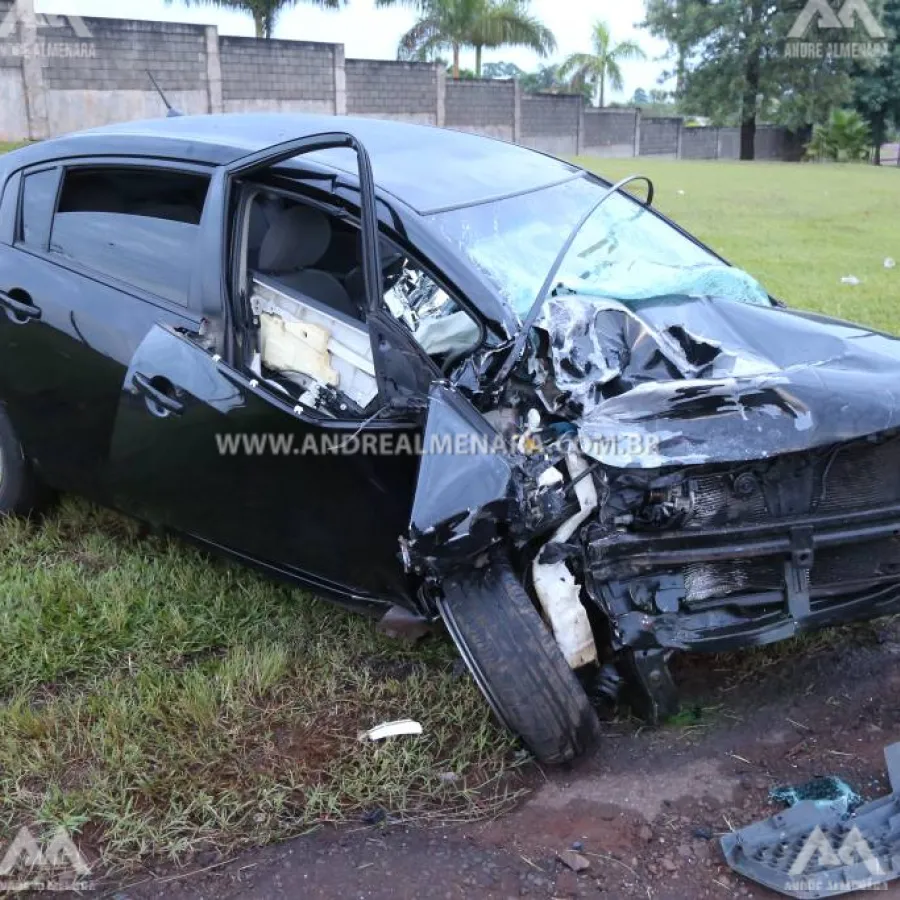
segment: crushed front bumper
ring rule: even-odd
[[[587,536],[586,585],[590,595],[611,622],[614,648],[641,651],[668,649],[720,651],[778,641],[805,630],[900,611],[900,503],[862,511],[834,513],[735,526],[648,533],[610,532],[595,524]]]

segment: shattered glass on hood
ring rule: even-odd
[[[545,335],[529,362],[542,400],[548,408],[577,424],[584,452],[611,466],[643,469],[714,462],[750,461],[850,440],[900,426],[900,340],[853,324],[788,309],[716,299],[673,296],[632,304],[575,295],[549,297],[537,326]]]
[[[558,282],[580,293],[631,301],[671,294],[716,297],[766,305],[771,302],[764,289],[749,275],[726,264],[628,195],[618,193],[609,197],[585,222],[559,273]],[[538,295],[546,277],[574,227],[608,190],[608,186],[584,175],[555,186],[509,198],[437,214],[431,217],[439,232],[458,251],[463,253],[487,278],[520,317],[524,317]]]

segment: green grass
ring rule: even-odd
[[[81,842],[100,850],[109,864],[129,864],[150,853],[178,857],[212,845],[222,849],[272,840],[379,806],[406,816],[472,817],[507,801],[512,743],[496,728],[470,679],[456,675],[454,653],[447,642],[433,638],[414,648],[381,639],[371,623],[170,541],[140,535],[133,523],[68,499],[45,523],[0,522],[0,827],[7,831],[22,823],[79,828]],[[789,302],[900,331],[900,269],[884,270],[884,257],[900,258],[900,172],[854,167],[718,164],[593,160],[611,178],[638,170],[656,178],[659,206]],[[408,716],[423,722],[424,736],[371,745],[358,742],[357,732],[385,720]],[[863,279],[859,288],[839,284],[848,273]]]
[[[143,537],[129,520],[70,499],[41,526],[18,521],[0,521],[0,820],[8,834],[21,823],[74,828],[112,864],[127,864],[150,852],[179,857],[204,847],[227,848],[281,837],[380,805],[395,815],[469,817],[497,808],[507,800],[510,741],[494,725],[474,684],[454,671],[455,655],[446,643],[433,639],[413,649],[380,637],[369,622],[168,540]],[[422,722],[425,735],[374,744],[359,742],[357,733],[382,721],[410,716]]]
[[[25,142],[6,142],[0,141],[0,153],[5,153],[23,146]]]
[[[900,332],[900,170],[859,165],[795,165],[772,163],[692,162],[644,159],[620,160],[581,159],[581,163],[614,180],[636,172],[653,178],[657,191],[655,205],[734,264],[750,272],[774,295],[791,305],[861,322],[886,331]],[[842,285],[841,277],[854,275],[863,282],[857,286]],[[887,257],[897,260],[897,269],[883,268]]]

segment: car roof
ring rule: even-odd
[[[263,113],[184,116],[129,122],[88,130],[37,145],[34,156],[43,156],[37,148],[44,147],[43,157],[64,156],[62,143],[71,153],[142,152],[217,164],[222,164],[285,141],[325,132],[346,131],[359,140],[370,153],[377,186],[422,214],[531,191],[568,180],[581,170],[567,162],[508,143],[463,132],[403,122],[343,116]],[[354,171],[345,151],[330,150],[309,155],[331,168]]]

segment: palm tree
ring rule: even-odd
[[[622,90],[624,83],[619,63],[626,61],[646,59],[646,54],[635,41],[624,41],[613,45],[610,29],[606,22],[598,21],[594,24],[592,36],[593,54],[576,53],[569,56],[561,66],[560,73],[563,77],[570,77],[573,84],[577,86],[586,84],[591,85],[595,98],[599,97],[599,106],[604,107],[607,80],[614,90]]]
[[[378,0],[378,6],[391,6],[399,3],[416,7],[419,11],[419,19],[408,32],[401,37],[398,55],[402,58],[428,58],[444,48],[451,48],[453,56],[453,77],[460,78],[460,52],[463,47],[474,47],[476,52],[476,76],[481,77],[483,49],[505,46],[522,46],[531,48],[543,57],[555,50],[556,44],[553,33],[528,11],[528,0]]]
[[[253,19],[257,38],[269,39],[273,37],[277,17],[283,9],[295,6],[299,0],[182,0],[188,6],[212,6],[223,9],[234,10],[249,13]],[[346,4],[349,0],[301,0],[304,2],[313,4],[321,8],[332,9],[337,9]],[[166,0],[167,5],[171,4],[174,0]]]
[[[529,0],[492,0],[485,3],[473,23],[470,38],[476,52],[476,77],[482,77],[482,56],[484,47],[493,48],[508,46],[522,46],[534,50],[542,59],[556,50],[556,40],[551,30],[529,12]]]

